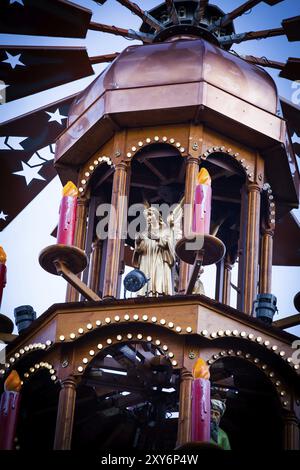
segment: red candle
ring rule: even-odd
[[[209,234],[210,227],[211,209],[211,200],[212,196],[211,185],[211,180],[210,176],[208,172],[205,168],[201,168],[197,178],[197,184],[195,190],[195,194],[193,212],[193,220],[192,229],[194,233],[201,234]]]
[[[210,389],[209,372],[207,364],[203,359],[199,358],[196,362],[193,371],[194,378],[192,386],[192,428],[191,435],[192,441],[203,442],[210,442],[210,428],[211,414]]]
[[[3,290],[6,285],[6,275],[7,269],[5,264],[7,259],[6,254],[1,246],[0,247],[0,307],[1,305],[3,293]]]
[[[19,393],[21,389],[21,381],[17,372],[13,370],[5,381],[4,387],[4,391],[1,397],[0,406],[0,450],[14,450],[14,441],[16,434],[17,423],[19,412],[21,394]]]
[[[76,186],[70,181],[63,187],[63,195],[60,206],[59,215],[59,220],[57,234],[57,243],[67,245],[73,245],[74,241],[76,219],[77,201],[78,191]]]

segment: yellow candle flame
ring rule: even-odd
[[[0,246],[0,263],[5,264],[7,260],[7,257],[5,252],[2,246]]]
[[[206,361],[201,358],[198,358],[194,365],[193,369],[193,373],[194,379],[198,379],[200,378],[209,380],[210,376],[209,368],[206,362]]]
[[[78,195],[78,189],[75,184],[71,181],[68,181],[66,185],[63,188],[63,196],[70,196],[77,197]]]
[[[7,378],[4,383],[4,390],[7,391],[19,392],[21,389],[22,383],[19,375],[17,371],[14,370],[13,369]]]
[[[197,176],[197,178],[198,184],[211,185],[211,178],[209,173],[205,168],[201,168]]]

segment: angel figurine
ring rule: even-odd
[[[175,262],[175,245],[177,241],[181,236],[182,204],[177,205],[173,211],[169,214],[165,223],[159,211],[156,207],[145,205],[144,215],[147,222],[147,226],[146,230],[137,236],[135,242],[135,249],[133,255],[133,266],[141,270],[149,280],[148,285],[140,291],[141,295],[145,295],[147,291],[149,296],[169,295],[173,295],[172,276],[172,268]]]

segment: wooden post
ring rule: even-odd
[[[85,246],[86,234],[87,214],[88,204],[88,200],[85,196],[81,198],[78,198],[77,212],[76,221],[76,229],[75,234],[74,245],[84,250]],[[66,294],[66,302],[74,302],[79,300],[80,294],[75,288],[68,284]]]
[[[263,234],[261,240],[261,245],[260,268],[260,273],[259,292],[263,294],[264,293],[271,293],[272,275],[272,270],[273,248],[273,241],[274,231],[271,229],[264,229]]]
[[[216,264],[216,277],[215,296],[215,300],[219,302],[222,302],[223,296],[224,273],[224,258]]]
[[[92,243],[92,250],[90,260],[88,285],[91,290],[97,293],[99,292],[100,269],[101,267],[102,245],[102,241],[98,239]]]
[[[185,368],[182,368],[180,374],[180,385],[179,408],[178,428],[177,437],[177,447],[184,445],[186,443],[191,441],[191,408],[192,386],[193,377],[192,373]]]
[[[185,206],[184,215],[184,227],[188,227],[187,228],[186,232],[192,228],[193,206],[195,190],[197,179],[197,175],[199,171],[199,159],[192,156],[188,156],[186,166],[185,189],[185,197],[184,202]],[[181,294],[185,293],[188,285],[189,277],[189,265],[181,260],[180,265],[179,282],[178,293]],[[189,234],[184,231],[184,236]]]
[[[245,208],[245,215],[241,214],[241,232],[239,256],[239,289],[238,308],[251,316],[253,302],[257,294],[258,274],[259,248],[260,226],[259,228],[260,216],[260,187],[255,183],[249,183],[247,189],[247,194],[243,193],[247,200],[242,203],[242,209]]]
[[[223,304],[230,305],[231,284],[232,265],[231,264],[228,258],[227,256],[224,262],[223,285],[222,292],[222,302]]]
[[[122,246],[125,241],[122,236],[127,220],[127,199],[128,187],[127,183],[128,175],[128,165],[123,161],[116,165],[113,181],[112,197],[111,201],[112,209],[109,222],[109,230],[107,248],[106,265],[104,277],[103,298],[114,298],[117,296],[118,284],[118,280],[120,268]]]
[[[300,448],[299,422],[294,412],[288,411],[287,411],[284,416],[284,450],[299,450]]]
[[[62,387],[60,391],[59,398],[57,417],[55,435],[54,446],[54,450],[70,450],[71,448],[72,437],[74,416],[76,396],[76,381],[74,377],[70,376],[61,383]]]

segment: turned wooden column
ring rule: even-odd
[[[186,443],[191,441],[191,409],[192,387],[193,376],[191,372],[184,368],[180,372],[180,384],[179,407],[178,427],[177,438],[177,446],[180,446]]]
[[[193,206],[196,183],[197,183],[197,175],[199,171],[199,159],[195,157],[188,156],[186,166],[185,186],[184,213],[184,219],[183,234],[188,235],[192,228]],[[189,269],[190,265],[182,261],[181,260],[180,265],[179,282],[178,293],[184,293],[187,287],[189,278]]]
[[[260,235],[260,187],[255,183],[249,183],[246,189],[247,193],[243,195],[247,197],[242,206],[246,212],[241,215],[241,238],[239,262],[239,287],[240,293],[238,301],[238,308],[245,312],[246,314],[251,315],[253,302],[256,297],[258,284],[259,243]]]
[[[215,300],[222,303],[223,295],[224,273],[224,259],[221,259],[216,265],[216,277],[215,296]]]
[[[294,412],[287,411],[284,416],[284,450],[300,450],[300,441],[299,426],[299,422]]]
[[[261,293],[271,293],[272,277],[272,271],[273,249],[273,243],[274,231],[271,229],[264,229],[261,240],[260,270],[260,274],[259,291]]]
[[[90,258],[89,272],[88,287],[92,290],[97,293],[99,290],[100,271],[101,267],[102,245],[102,240],[97,239],[97,240],[92,243],[92,250]]]
[[[120,272],[120,268],[122,245],[126,241],[122,238],[122,234],[126,228],[127,218],[127,211],[128,173],[129,166],[123,161],[116,165],[113,181],[112,196],[111,203],[112,209],[109,222],[109,230],[107,244],[106,266],[105,268],[103,292],[103,298],[114,298],[117,296],[118,284],[118,279]]]
[[[84,250],[85,249],[85,245],[87,226],[86,228],[87,222],[88,200],[86,197],[78,198],[77,208],[76,219],[76,225],[74,241],[74,245]],[[66,302],[71,302],[78,301],[80,297],[80,294],[75,288],[68,284],[66,294]]]
[[[222,303],[230,306],[231,283],[232,267],[232,266],[228,258],[226,258],[224,262],[223,284],[222,293]]]
[[[55,435],[54,446],[54,450],[70,450],[71,448],[72,437],[74,416],[76,396],[76,381],[73,377],[69,377],[63,381],[61,385],[62,387],[60,391],[59,397],[57,417]]]

